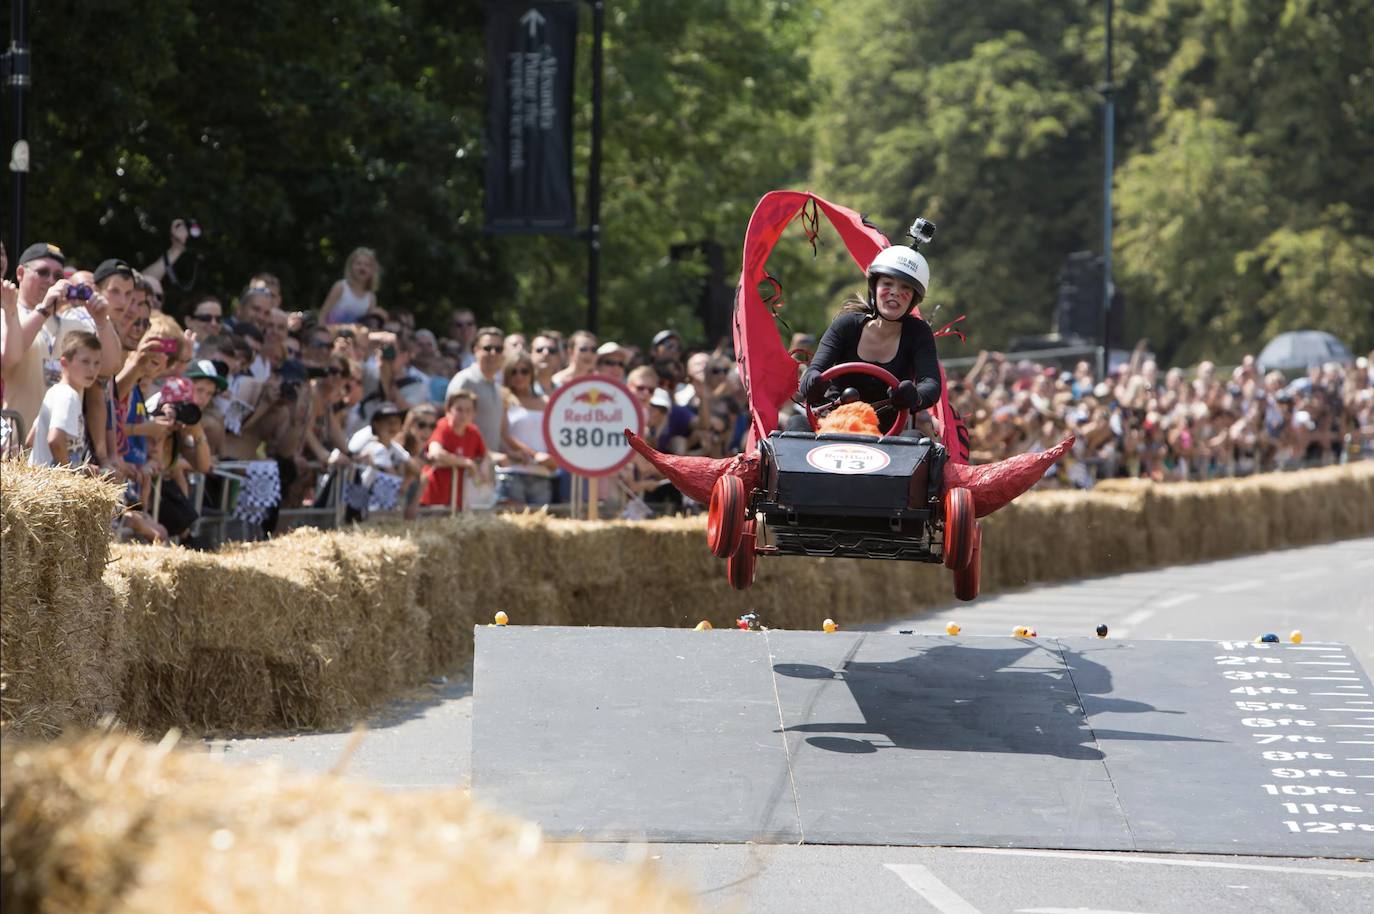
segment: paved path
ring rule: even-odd
[[[1094,914],[1168,914],[1280,912],[1361,912],[1374,910],[1374,865],[1343,861],[983,849],[590,844],[588,852],[610,860],[645,860],[698,892],[708,909],[792,913],[806,911],[906,911],[945,914]],[[1309,640],[1346,642],[1366,669],[1374,672],[1374,537],[1228,560],[1040,587],[948,607],[871,628],[939,633],[953,619],[970,635],[1007,635],[1015,625],[1031,625],[1042,635],[1087,635],[1104,621],[1115,638],[1252,640],[1259,632],[1301,629]],[[470,682],[457,678],[433,684],[375,718],[346,764],[348,774],[398,788],[466,786],[470,767],[472,703]],[[278,759],[302,769],[327,770],[337,764],[351,740],[348,733],[215,742],[211,748],[232,760]]]

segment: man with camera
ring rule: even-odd
[[[117,335],[110,321],[110,306],[98,283],[94,289],[89,285],[75,284],[63,277],[66,255],[55,244],[37,243],[24,250],[17,265],[18,293],[19,339],[22,356],[4,375],[4,407],[20,413],[27,428],[33,425],[47,388],[60,377],[61,340],[68,331],[92,331],[92,324],[102,346],[101,373],[111,374],[117,369],[121,355]],[[70,301],[84,304],[83,314],[90,322],[59,312]]]

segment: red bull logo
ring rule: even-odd
[[[584,392],[576,395],[572,398],[574,402],[583,403],[593,406],[609,401],[613,399],[612,395],[599,388],[592,388]]]

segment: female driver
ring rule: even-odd
[[[879,425],[884,428],[891,421],[893,408],[921,411],[937,403],[941,390],[940,372],[933,332],[925,321],[911,313],[926,296],[930,270],[924,257],[909,247],[898,245],[881,250],[868,268],[868,301],[853,298],[846,302],[825,333],[800,383],[800,395],[814,406],[834,399],[846,388],[855,388],[863,401],[872,404],[890,400],[879,409]],[[867,375],[846,374],[825,382],[820,374],[835,365],[864,361],[884,368],[901,382],[892,388]]]

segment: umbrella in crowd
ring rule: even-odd
[[[1301,371],[1330,362],[1348,364],[1353,358],[1349,349],[1336,337],[1328,332],[1308,330],[1282,333],[1274,338],[1262,349],[1257,358],[1261,370]]]

